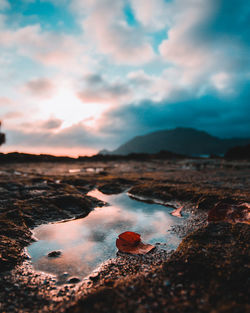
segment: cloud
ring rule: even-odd
[[[50,118],[50,119],[42,123],[41,123],[40,127],[44,129],[52,130],[53,129],[58,129],[62,124],[62,120],[55,118]]]
[[[5,10],[10,9],[10,3],[6,0],[0,0],[0,11],[4,11]]]
[[[99,53],[109,56],[111,60],[117,63],[128,64],[143,64],[150,61],[155,56],[146,34],[139,28],[131,27],[126,21],[124,11],[124,1],[120,0],[113,1],[111,0],[94,0],[82,2],[83,1],[73,0],[72,5],[74,10],[81,13],[82,24],[83,30],[86,35],[87,41],[93,43],[98,50]]]
[[[158,103],[151,100],[145,100],[135,104],[131,103],[126,106],[110,110],[103,119],[99,132],[114,134],[115,132],[121,143],[135,136],[157,130],[174,128],[179,126],[196,128],[210,132],[212,134],[223,137],[250,137],[250,109],[249,104],[250,98],[248,90],[250,82],[241,87],[240,93],[229,98],[220,98],[216,93],[209,95],[204,95],[200,97],[194,97],[189,94],[182,94],[183,98],[172,102],[168,99],[164,99]]]
[[[14,126],[13,130],[17,129],[22,132],[27,133],[25,132],[32,134],[30,133],[36,134],[40,132],[42,133],[46,133],[47,135],[54,134],[54,130],[58,130],[61,126],[63,122],[63,121],[53,116],[46,120],[26,121],[19,124],[15,127]]]
[[[5,121],[8,120],[13,119],[17,119],[24,116],[25,115],[21,112],[15,111],[11,111],[3,115],[2,119]]]
[[[12,99],[10,99],[6,97],[0,97],[0,107],[5,107],[13,104],[11,100]]]
[[[104,77],[98,74],[88,74],[83,80],[84,87],[82,89],[78,94],[79,98],[84,102],[99,102],[110,103],[108,104],[120,102],[127,100],[130,95],[130,91],[129,86],[119,81],[111,82],[107,81]]]
[[[165,2],[167,1],[161,0],[130,0],[132,8],[135,14],[136,18],[142,25],[146,27],[152,31],[162,29],[166,27],[170,22],[171,18],[170,14],[167,13],[170,8],[169,4]]]
[[[249,53],[250,31],[250,11],[249,7],[244,0],[240,0],[236,5],[231,1],[221,0],[217,1],[195,0],[175,0],[172,7],[173,21],[168,32],[168,38],[162,42],[159,48],[161,54],[164,59],[179,69],[181,80],[186,82],[187,85],[195,84],[204,87],[205,84],[214,84],[214,87],[225,92],[226,84],[223,89],[216,79],[211,78],[222,74],[227,77],[227,85],[230,86],[229,92],[237,79],[237,73],[241,71],[241,76],[246,75],[247,69],[250,65],[250,60],[246,57]]]
[[[152,78],[151,76],[146,74],[143,70],[137,70],[139,71],[130,72],[127,76],[129,80],[133,85],[134,83],[137,87],[140,86],[147,87],[151,84],[152,80]]]
[[[211,5],[207,1],[203,0],[194,1],[190,0],[185,1],[181,0],[176,0],[173,4],[171,12],[173,14],[172,23],[168,32],[168,38],[161,43],[160,48],[161,55],[168,61],[180,66],[190,68],[198,66],[205,65],[204,61],[207,55],[206,42],[204,39],[201,46],[193,34],[195,30],[210,13],[211,9]]]
[[[103,144],[104,144],[104,136],[95,133],[90,130],[81,122],[73,125],[69,127],[58,130],[55,133],[54,129],[59,127],[61,125],[60,121],[52,120],[47,121],[37,121],[37,128],[33,123],[22,125],[18,128],[8,129],[7,136],[7,140],[8,145],[13,146],[24,146],[28,147],[30,146],[37,147],[41,146],[46,147],[83,147],[87,148],[88,147],[94,149]]]
[[[33,95],[40,98],[46,98],[50,97],[54,94],[55,90],[55,86],[54,85],[49,79],[43,78],[37,78],[27,82],[25,85],[25,89],[26,89]]]
[[[54,32],[55,31],[47,31],[43,29],[40,24],[29,25],[15,29],[8,29],[6,19],[4,17],[1,22],[2,26],[0,30],[0,42],[2,49],[6,49],[14,58],[18,56],[25,56],[39,63],[49,67],[54,67],[58,69],[73,72],[79,72],[79,68],[82,66],[81,71],[88,67],[88,64],[94,64],[85,47],[81,40],[77,36]]]
[[[227,73],[221,72],[219,72],[217,73],[211,77],[212,83],[219,91],[228,90],[229,86],[231,82],[231,78]]]
[[[164,81],[164,86],[159,87],[160,83],[159,82],[164,79],[155,75],[151,75],[147,74],[144,70],[136,70],[138,71],[133,71],[128,73],[127,78],[128,80],[128,84],[133,94],[132,101],[135,103],[142,101],[144,99],[158,100],[162,99],[162,93],[164,93],[165,94],[167,87],[165,80]]]

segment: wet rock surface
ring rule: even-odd
[[[133,275],[117,281],[111,286],[98,287],[93,293],[77,301],[75,305],[71,307],[66,311],[76,313],[85,311],[90,312],[203,312],[247,312],[249,308],[247,290],[249,290],[249,264],[246,263],[249,258],[249,225],[240,224],[219,223],[209,225],[189,235],[182,243],[176,252],[172,254],[170,258],[159,267],[155,267],[147,273]]]
[[[247,312],[248,306],[247,291],[249,287],[249,213],[250,191],[250,163],[220,160],[181,160],[175,161],[155,160],[145,162],[135,161],[106,162],[67,164],[46,163],[8,164],[0,165],[0,311],[11,312],[99,312]],[[35,272],[31,266],[27,256],[24,249],[33,239],[32,228],[40,224],[84,217],[95,207],[106,204],[85,194],[94,187],[108,194],[117,193],[127,190],[136,198],[170,204],[175,208],[182,206],[182,213],[188,212],[190,216],[181,227],[176,226],[172,229],[184,239],[176,252],[168,253],[161,249],[161,245],[157,245],[155,250],[144,256],[132,256],[119,253],[116,259],[109,260],[86,280],[60,285],[60,281],[51,275]],[[90,168],[102,168],[102,171],[86,171]],[[74,277],[66,277],[67,282]],[[206,223],[208,214],[210,224]]]
[[[110,195],[113,194],[118,194],[124,191],[134,185],[135,183],[134,181],[122,178],[117,178],[119,179],[112,179],[110,182],[102,184],[98,188],[102,193]]]
[[[12,172],[4,172],[0,179],[0,185],[4,186],[0,192],[0,271],[4,271],[13,268],[14,265],[19,264],[24,260],[22,252],[23,248],[29,244],[33,240],[31,229],[36,226],[45,223],[83,217],[89,214],[94,207],[104,205],[104,203],[92,197],[87,196],[73,187],[72,185],[53,183],[54,179],[42,177],[32,174],[12,176]],[[13,189],[15,192],[13,195]]]

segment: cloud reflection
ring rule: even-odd
[[[34,231],[36,236],[39,240],[31,245],[28,249],[34,263],[35,268],[39,270],[51,272],[60,276],[63,272],[67,272],[71,275],[76,275],[83,277],[87,275],[102,262],[107,259],[115,256],[116,250],[115,241],[118,235],[127,230],[135,231],[141,234],[142,240],[149,243],[162,242],[170,242],[169,249],[175,248],[179,244],[179,239],[175,236],[169,235],[168,231],[172,225],[181,223],[181,220],[175,217],[170,214],[171,210],[163,206],[159,205],[145,203],[130,199],[126,193],[115,195],[105,195],[96,190],[89,193],[89,194],[109,203],[109,207],[97,208],[86,217],[82,219],[61,223],[57,223],[39,226]],[[62,254],[59,258],[53,259],[47,257],[48,252],[54,250],[61,250]]]

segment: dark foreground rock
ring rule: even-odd
[[[23,248],[33,241],[31,229],[36,226],[45,223],[83,217],[89,214],[94,207],[104,205],[102,201],[85,195],[78,192],[69,186],[61,185],[56,184],[56,187],[47,183],[43,185],[35,183],[31,184],[32,178],[26,178],[17,183],[18,178],[14,182],[12,177],[9,182],[0,182],[0,185],[4,186],[0,192],[0,272],[11,269],[16,265],[21,263],[26,258],[23,252]],[[9,178],[8,176],[2,179]]]
[[[249,144],[245,146],[239,146],[231,148],[225,155],[225,158],[230,159],[241,159],[250,160],[250,144]]]
[[[134,185],[135,182],[131,180],[119,178],[120,179],[113,179],[107,183],[101,184],[98,189],[102,192],[102,193],[110,195],[111,194],[118,194],[124,191]]]

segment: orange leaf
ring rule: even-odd
[[[120,240],[125,241],[123,242],[131,245],[135,245],[138,244],[141,240],[140,235],[137,233],[129,231],[127,231],[123,233],[118,236]]]
[[[155,246],[149,244],[145,244],[142,242],[139,234],[132,232],[128,231],[119,235],[119,237],[116,241],[116,245],[119,250],[119,251],[127,253],[136,254],[145,254],[155,248]]]

